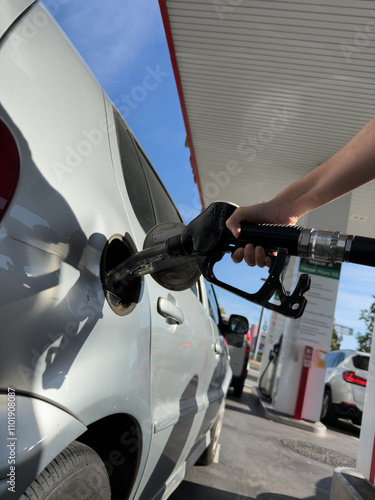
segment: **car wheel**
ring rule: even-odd
[[[209,445],[203,453],[199,459],[197,463],[200,465],[209,465],[213,463],[216,454],[218,449],[219,441],[220,436],[223,422],[225,409],[225,400],[223,400],[219,410],[217,418],[214,424],[211,429],[211,441]]]
[[[352,419],[352,423],[355,425],[356,425],[360,426],[362,422],[362,416],[358,417],[356,417]]]
[[[46,467],[21,496],[19,500],[51,500],[57,498],[67,498],[77,500],[110,500],[111,496],[109,478],[104,464],[97,453],[89,447],[79,442],[73,442],[66,448]]]
[[[240,381],[236,382],[236,383],[233,387],[233,395],[236,397],[241,397],[243,391],[245,379],[241,379]]]
[[[337,417],[334,412],[332,404],[331,391],[327,388],[326,388],[324,393],[321,410],[321,414],[320,418],[322,422],[327,423],[334,423],[337,421]]]

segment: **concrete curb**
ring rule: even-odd
[[[264,398],[259,391],[258,387],[253,386],[252,388],[257,396],[259,402],[262,406],[265,412],[265,416],[269,419],[280,423],[298,428],[306,431],[311,432],[320,436],[324,436],[327,429],[325,425],[320,422],[312,422],[304,420],[297,420],[292,417],[276,412],[271,406]]]
[[[335,470],[333,477],[330,494],[330,500],[374,500],[375,496],[375,487],[369,483],[364,476],[355,469],[340,467]]]

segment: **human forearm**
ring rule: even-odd
[[[290,186],[280,193],[272,200],[273,204],[289,207],[291,216],[298,217],[337,198],[374,179],[375,175],[375,119],[373,119],[345,146],[331,158],[298,181]]]
[[[239,235],[241,230],[240,221],[262,222],[284,224],[295,224],[302,215],[339,197],[370,181],[375,178],[375,119],[373,119],[345,146],[331,158],[296,182],[289,186],[269,201],[251,206],[237,208],[227,222],[227,226],[235,236]],[[270,263],[270,259],[265,257],[264,249],[260,247],[255,248],[250,244],[243,249],[239,249],[232,255],[234,262],[239,262],[244,258],[249,265],[256,265],[263,266]]]

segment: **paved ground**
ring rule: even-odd
[[[341,421],[337,428],[329,428],[323,438],[313,433],[268,420],[251,387],[255,378],[249,377],[242,397],[238,399],[229,394],[227,400],[225,418],[221,438],[219,462],[206,467],[196,466],[190,470],[185,480],[170,498],[174,500],[291,500],[295,499],[314,500],[328,500],[333,472],[336,466],[344,466],[355,467],[360,429],[347,422]]]

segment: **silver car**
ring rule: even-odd
[[[146,233],[156,224],[166,221],[181,223],[181,217],[137,140],[43,5],[29,0],[0,0],[0,319],[1,329],[0,368],[0,498],[44,499],[127,498],[145,500],[167,498],[182,480],[188,468],[196,462],[211,463],[215,454],[224,411],[224,400],[231,378],[227,349],[219,334],[213,311],[218,305],[209,301],[202,277],[193,288],[177,292],[164,289],[150,275],[106,286],[106,274],[128,256],[142,248]]]
[[[321,421],[328,423],[334,423],[339,417],[351,419],[353,423],[359,425],[361,424],[367,381],[369,361],[369,354],[352,350],[336,350],[328,353],[326,359],[326,372],[324,393],[321,412]]]

